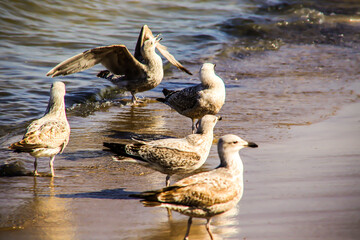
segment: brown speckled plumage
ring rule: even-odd
[[[22,140],[12,144],[9,148],[17,152],[26,152],[35,157],[34,168],[34,174],[37,175],[37,158],[42,157],[50,157],[50,161],[51,175],[54,176],[53,163],[56,155],[63,152],[68,143],[70,134],[70,127],[67,120],[66,115],[64,99],[65,93],[65,84],[61,82],[55,82],[51,87],[49,104],[48,105],[45,115],[41,118],[32,122],[27,128]]]
[[[210,221],[213,216],[226,212],[237,205],[243,194],[243,165],[239,155],[238,151],[244,147],[257,147],[257,145],[243,140],[237,136],[228,134],[219,139],[218,147],[218,151],[220,159],[220,166],[214,170],[193,175],[179,181],[171,186],[155,191],[149,191],[132,195],[133,197],[142,198],[142,203],[146,206],[152,207],[155,206],[165,207],[189,216],[188,228],[185,237],[187,239],[193,217],[203,218],[207,219],[206,227],[211,238],[213,238],[210,228]]]
[[[168,186],[170,176],[174,174],[185,173],[193,171],[197,169],[203,165],[209,153],[213,139],[213,129],[219,118],[213,115],[206,115],[201,119],[197,133],[189,135],[184,138],[171,138],[158,140],[147,142],[139,142],[131,144],[104,143],[104,146],[108,147],[114,152],[122,156],[132,157],[135,161],[160,172],[167,174],[166,183]]]

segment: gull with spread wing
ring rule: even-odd
[[[146,91],[154,88],[159,85],[163,78],[163,65],[161,57],[155,52],[155,48],[172,64],[181,70],[191,75],[191,73],[184,67],[168,52],[167,48],[159,43],[161,39],[158,34],[155,38],[148,26],[144,25],[141,30],[139,36],[133,56],[125,45],[113,45],[95,48],[76,55],[60,63],[48,72],[47,76],[55,77],[61,75],[67,75],[88,69],[100,63],[107,69],[98,73],[98,77],[102,77],[108,79],[120,88],[130,92],[132,96],[132,102],[136,103],[137,99],[135,93]]]

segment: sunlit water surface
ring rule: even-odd
[[[256,171],[265,167],[272,171],[269,159],[257,159],[254,164],[252,155],[266,156],[266,148],[275,159],[278,154],[265,147],[272,144],[282,143],[291,137],[288,130],[295,126],[308,125],[323,121],[334,115],[342,106],[359,100],[360,25],[360,4],[356,1],[273,1],[99,1],[4,1],[0,2],[0,164],[21,160],[27,170],[32,170],[33,159],[29,155],[12,153],[7,148],[9,144],[20,139],[25,127],[34,119],[41,117],[46,108],[51,82],[58,80],[63,81],[67,88],[66,102],[68,118],[72,130],[70,142],[64,153],[55,159],[56,178],[8,177],[0,178],[0,239],[181,239],[185,231],[187,218],[176,214],[174,221],[168,221],[165,209],[143,209],[139,202],[128,198],[129,193],[164,187],[164,178],[162,174],[128,163],[113,162],[110,153],[102,150],[103,141],[119,141],[136,136],[167,136],[182,137],[190,133],[191,121],[154,100],[161,94],[162,88],[180,89],[198,83],[198,70],[203,62],[216,63],[216,71],[226,84],[227,98],[220,114],[224,119],[215,127],[215,139],[230,132],[256,142],[265,149],[258,155],[254,149],[244,151],[245,164],[249,165],[255,187],[267,182],[266,171]],[[133,52],[139,31],[143,24],[147,24],[155,34],[162,33],[163,43],[180,62],[195,74],[188,76],[165,62],[165,78],[156,89],[138,94],[146,99],[146,103],[135,107],[128,105],[130,94],[118,90],[107,80],[96,78],[96,73],[104,68],[100,66],[68,76],[53,79],[44,76],[53,66],[71,56],[94,47],[113,44],[124,44]],[[248,194],[236,209],[214,220],[214,232],[217,239],[251,239],[296,239],[291,233],[310,239],[308,233],[313,233],[329,239],[336,239],[336,234],[329,237],[324,230],[292,231],[291,225],[278,220],[268,220],[254,209],[276,209],[285,202],[270,201],[267,206],[256,200],[262,193],[250,188]],[[208,236],[200,220],[193,225],[191,239],[202,239]],[[218,163],[215,143],[209,158],[201,171],[214,168]],[[304,213],[290,210],[278,217],[296,225],[297,216]],[[274,175],[276,186],[284,181],[280,176],[289,169],[285,167]],[[40,172],[48,172],[48,162],[45,158],[40,164]],[[244,224],[241,208],[247,208],[243,213],[252,221]],[[306,218],[301,218],[302,226],[311,230]],[[294,186],[301,185],[302,179],[294,179]],[[341,229],[354,225],[334,224]],[[309,213],[309,220],[314,221],[314,216]],[[291,194],[284,197],[291,200]]]

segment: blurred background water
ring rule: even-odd
[[[159,0],[130,1],[100,0],[57,1],[53,0],[33,1],[2,0],[0,7],[0,163],[22,159],[31,170],[33,160],[30,156],[14,154],[6,149],[9,143],[19,139],[27,126],[33,119],[41,117],[46,109],[51,83],[58,80],[63,81],[67,89],[66,102],[68,118],[72,129],[70,142],[64,154],[55,163],[63,176],[77,176],[76,181],[86,182],[93,171],[120,171],[109,162],[109,154],[102,152],[102,141],[137,134],[160,134],[181,137],[190,133],[190,120],[172,111],[166,106],[156,102],[154,98],[159,97],[163,87],[178,89],[198,83],[198,70],[203,62],[217,63],[216,72],[226,82],[227,92],[226,103],[220,113],[225,118],[214,131],[217,137],[230,132],[265,143],[286,138],[288,128],[294,125],[305,125],[325,120],[345,104],[359,101],[360,25],[360,3],[356,0],[241,0],[217,1],[187,0],[181,1]],[[149,100],[146,104],[136,107],[127,106],[123,100],[132,97],[115,88],[109,81],[95,77],[96,73],[104,67],[99,66],[66,77],[50,78],[44,75],[58,63],[78,53],[95,47],[113,44],[124,44],[133,52],[140,29],[143,24],[148,24],[154,34],[162,33],[163,43],[181,63],[193,72],[193,76],[186,75],[165,61],[165,76],[160,86],[140,95]],[[8,187],[3,187],[1,204],[9,208],[3,208],[2,216],[7,215],[28,198],[33,199],[19,189],[19,201],[12,200],[8,193],[18,184],[34,189],[33,182],[14,178],[10,180],[2,180]],[[56,182],[63,193],[81,191],[78,183],[69,184],[65,179]],[[23,224],[3,219],[1,223],[4,228]],[[215,162],[204,167],[211,168],[217,164],[216,149],[211,156]],[[38,180],[45,186],[49,180]],[[145,170],[132,169],[136,174]],[[132,186],[138,191],[147,189]],[[107,177],[101,177],[102,181],[108,182]],[[229,234],[235,239],[239,236]]]
[[[105,80],[96,78],[95,75],[101,66],[63,78],[52,79],[44,75],[55,65],[75,54],[94,47],[113,44],[125,44],[133,52],[140,27],[147,23],[154,33],[163,33],[163,44],[169,47],[174,56],[186,66],[196,73],[203,62],[208,61],[217,63],[217,71],[229,87],[234,87],[243,92],[258,94],[267,94],[266,98],[270,101],[281,101],[282,96],[271,93],[288,91],[289,95],[295,92],[299,95],[327,95],[330,91],[335,94],[339,94],[339,89],[345,91],[349,81],[354,81],[358,73],[359,45],[359,3],[355,0],[339,1],[243,1],[94,1],[1,1],[0,58],[0,93],[1,97],[0,120],[0,137],[27,126],[29,121],[41,115],[48,99],[49,88],[53,80],[60,80],[66,82],[67,90],[66,102],[70,114],[85,116],[95,110],[101,100],[112,100],[120,95],[111,94],[111,84]],[[142,93],[143,96],[159,96],[162,87],[180,88],[197,82],[197,74],[190,78],[167,65],[165,78],[162,85],[148,93]],[[306,78],[306,82],[297,82],[292,78],[299,73],[298,67],[317,76],[307,76],[301,71],[302,78]],[[280,74],[287,74],[289,79],[285,90],[282,83],[275,80]],[[286,57],[276,55],[278,59],[274,59],[270,51],[279,51],[283,47],[287,53],[279,52]],[[81,109],[76,108],[77,104],[83,104]],[[255,102],[250,108],[254,108],[259,103]]]

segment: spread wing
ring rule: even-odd
[[[154,38],[152,32],[147,25],[144,25],[141,29],[139,35],[135,49],[134,57],[139,61],[141,62],[144,60],[141,53],[141,48],[146,40]]]
[[[110,71],[115,74],[120,75],[124,75],[129,76],[141,74],[144,70],[144,66],[129,52],[125,45],[109,45],[111,46],[98,47],[84,52],[74,56],[60,63],[48,72],[46,76],[51,76],[53,77],[61,75],[67,75],[85,70],[90,68],[97,64],[101,63],[103,65]]]
[[[144,25],[141,30],[138,39],[135,50],[135,58],[141,62],[143,61],[143,58],[141,54],[141,48],[146,40],[154,37],[152,32],[147,25]],[[159,51],[168,61],[179,69],[185,72],[190,75],[192,75],[192,73],[184,67],[181,63],[177,61],[173,55],[168,52],[167,48],[163,45],[159,43],[155,46]]]
[[[159,43],[158,43],[156,47],[159,51],[171,64],[175,66],[182,71],[186,72],[187,74],[192,75],[192,73],[181,64],[181,63],[177,61],[173,55],[168,52],[167,47]]]
[[[40,123],[38,119],[32,123],[29,127],[22,140],[18,142],[11,145],[10,149],[28,152],[34,149],[39,148],[52,148],[61,147],[64,149],[69,139],[70,130],[68,125],[66,121],[50,120]]]

